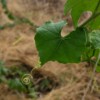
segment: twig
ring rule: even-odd
[[[84,92],[84,96],[83,94],[82,100],[85,100],[87,93],[89,89],[92,84],[93,79],[95,75],[96,69],[100,59],[100,51],[98,57],[98,58],[95,64],[91,78],[89,82],[85,91]]]

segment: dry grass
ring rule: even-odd
[[[30,67],[34,67],[37,64],[38,60],[38,54],[35,45],[34,36],[35,34],[30,26],[26,24],[20,24],[22,25],[18,25],[12,28],[7,28],[3,30],[0,30],[0,59],[5,61],[6,65],[8,66],[17,65],[17,66],[24,63]],[[50,93],[38,99],[39,100],[81,100],[81,98],[85,89],[87,84],[89,81],[91,75],[90,75],[92,68],[87,65],[87,63],[75,64],[62,64],[55,62],[49,62],[41,69],[45,70],[44,69],[56,75],[56,76],[60,81],[60,87],[51,91]],[[46,21],[51,20],[51,19],[55,21],[60,20],[63,18],[64,18],[63,11],[63,7],[65,0],[12,0],[7,0],[9,10],[12,11],[13,14],[20,17],[26,17],[38,25],[40,25],[44,23]],[[6,87],[5,92],[4,91],[0,93],[0,100],[11,100],[9,99],[13,98],[13,100],[28,100],[23,97],[23,95],[20,97],[19,98],[17,94],[13,96],[12,93],[7,93],[9,92]],[[87,99],[85,100],[100,100],[100,92],[97,91],[97,88],[93,90],[93,93],[88,92]],[[1,5],[0,8],[0,23],[3,24],[10,21],[6,17],[2,10]],[[96,79],[98,79],[97,84],[97,86],[100,82],[100,78],[99,80],[100,75],[99,74],[95,75],[97,76]],[[0,88],[2,88],[2,85],[0,85]],[[2,94],[5,93],[7,94]],[[4,96],[7,95],[6,97]]]

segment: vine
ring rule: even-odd
[[[5,0],[1,0],[0,2],[1,2],[3,10],[6,15],[9,19],[13,21],[13,23],[9,23],[5,24],[2,26],[0,26],[0,29],[3,29],[7,27],[12,27],[18,24],[20,24],[24,23],[28,24],[33,27],[34,32],[38,26],[29,20],[29,19],[24,17],[22,18],[19,17],[14,15],[12,12],[10,12],[7,6],[7,1]]]

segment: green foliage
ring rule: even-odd
[[[10,89],[16,90],[20,92],[27,92],[27,89],[26,88],[21,82],[18,78],[14,78],[16,79],[12,79],[8,80],[8,85]]]
[[[58,61],[62,63],[66,63],[79,62],[80,60],[80,58],[85,57],[85,60],[86,59],[90,59],[95,53],[93,52],[96,52],[96,49],[100,49],[100,48],[97,47],[100,45],[99,33],[98,32],[95,33],[95,37],[94,34],[90,34],[93,33],[94,33],[93,29],[100,29],[100,0],[79,0],[66,0],[66,1],[64,9],[65,14],[66,14],[71,11],[71,15],[74,23],[75,29],[75,30],[71,32],[68,36],[62,37],[61,35],[61,31],[64,26],[65,26],[66,22],[65,21],[57,22],[59,23],[48,22],[38,28],[36,33],[37,33],[35,37],[36,45],[39,52],[40,58],[41,63],[42,65],[48,61]],[[28,19],[26,18],[20,18],[16,16],[13,15],[9,10],[7,6],[7,0],[0,0],[1,3],[5,13],[11,21],[12,19],[14,23],[12,24],[5,24],[4,26],[0,26],[0,29],[4,29],[4,28],[9,26],[11,27],[17,25],[15,24],[27,23],[32,26],[35,26],[35,29],[37,26]],[[84,23],[80,26],[78,26],[78,21],[81,15],[87,11],[88,11],[92,12],[92,16]],[[86,44],[88,33],[90,33],[89,35],[90,42],[87,41],[87,43],[91,43],[90,45]],[[90,48],[93,47],[95,48]],[[84,28],[85,26],[85,30]],[[98,33],[98,35],[96,34]],[[85,53],[85,56],[84,55]]]
[[[7,75],[9,71],[8,70],[8,69],[4,67],[4,64],[1,60],[0,62],[0,76],[5,75]]]
[[[64,9],[65,14],[68,14],[66,13],[71,12],[72,19],[75,27],[75,30],[69,33],[70,34],[63,37],[61,35],[62,28],[66,25],[66,23],[65,21],[61,21],[57,23],[49,22],[48,22],[41,26],[37,28],[36,34],[35,38],[36,46],[39,52],[40,60],[42,65],[49,61],[57,61],[63,63],[67,63],[80,62],[82,59],[84,62],[84,59],[88,61],[89,59],[90,61],[91,57],[95,56],[97,57],[99,53],[100,45],[100,5],[100,0],[66,0],[65,6]],[[8,26],[13,26],[17,24],[26,23],[30,24],[29,25],[37,27],[37,26],[28,19],[26,18],[20,18],[16,16],[13,15],[9,10],[7,6],[7,1],[5,0],[0,0],[1,3],[5,13],[8,17],[9,19],[14,21],[14,23],[12,24],[7,24],[3,26],[0,26],[0,29],[3,29]],[[92,12],[92,16],[84,23],[80,26],[78,26],[78,22],[81,15],[87,11],[88,11]],[[0,69],[0,74],[3,75],[7,73],[9,73],[9,71],[8,71],[2,67]],[[4,79],[2,76],[2,80]],[[1,63],[0,65],[2,65]],[[97,29],[99,30],[96,30]],[[21,72],[20,73],[21,75]]]
[[[95,49],[100,49],[100,30],[94,30],[96,31],[92,31],[89,35],[89,38],[90,42]]]
[[[35,38],[36,46],[39,52],[40,60],[42,65],[49,61],[57,61],[63,63],[70,63],[83,61],[85,60],[90,61],[93,56],[98,56],[98,52],[97,49],[100,49],[100,30],[94,31],[92,30],[95,29],[99,29],[100,27],[100,0],[67,0],[65,5],[64,10],[65,14],[68,14],[66,13],[71,12],[72,19],[74,23],[75,28],[76,29],[68,34],[70,35],[67,35],[64,37],[61,36],[61,31],[62,29],[65,25],[65,21],[57,22],[59,23],[48,22],[38,28],[37,29]],[[85,12],[86,12],[88,11],[92,12],[92,14],[90,18],[80,26],[78,26],[78,22],[81,15]]]
[[[96,12],[94,11],[98,11],[96,9],[98,8],[96,8],[99,2],[99,0],[76,0],[78,1],[74,0],[67,0],[65,6],[64,10],[65,14],[69,12],[70,10],[71,12],[72,18],[75,26],[76,28],[79,19],[82,14],[87,11],[91,11],[94,15]],[[91,27],[98,27],[98,24],[97,23],[99,18],[95,19],[96,21],[96,23],[91,25],[93,26]],[[100,7],[100,4],[99,5]]]
[[[37,29],[37,33],[35,37],[36,45],[38,49],[41,61],[42,64],[46,63],[46,62],[51,60],[54,61],[58,61],[62,63],[75,62],[79,62],[82,54],[83,54],[83,53],[85,49],[86,42],[85,33],[85,29],[83,28],[78,28],[74,31],[72,32],[68,35],[64,37],[61,36],[61,31],[64,26],[65,26],[66,22],[62,21],[61,22],[55,23],[52,22],[46,23],[42,26]],[[74,51],[76,52],[73,52]]]
[[[33,85],[29,85],[29,87],[27,84],[27,86],[22,83],[21,78],[24,74],[28,73],[27,70],[23,69],[21,71],[21,69],[17,67],[9,68],[5,67],[4,63],[1,61],[0,62],[0,85],[2,83],[7,84],[9,88],[16,91],[25,93],[26,94],[30,97],[32,98],[36,98],[37,96],[36,92],[32,86]]]
[[[100,49],[99,47],[100,43],[100,34],[99,30],[95,31],[93,31],[93,29],[100,29],[100,0],[80,0],[74,1],[76,0],[66,0],[65,6],[64,9],[65,14],[66,14],[71,11],[71,15],[74,23],[75,29],[74,31],[70,32],[68,36],[62,37],[61,34],[62,29],[66,24],[66,22],[65,21],[57,22],[59,23],[48,22],[38,28],[36,34],[35,39],[37,48],[39,52],[40,58],[41,63],[42,65],[49,61],[58,61],[62,63],[68,63],[79,62],[84,59],[87,60],[91,59],[91,57],[95,55],[96,49]],[[14,21],[14,23],[12,24],[7,24],[3,26],[0,26],[0,29],[4,29],[6,27],[11,26],[11,27],[16,25],[16,23],[19,24],[24,23],[28,23],[29,25],[37,27],[31,21],[26,18],[20,18],[16,16],[13,15],[9,10],[7,6],[7,0],[1,0],[1,3],[5,13],[8,17],[10,19]],[[92,13],[92,15],[89,20],[86,21],[83,25],[79,26],[78,25],[78,21],[81,15],[87,11],[93,12]],[[88,42],[88,38],[89,36],[89,40]],[[87,25],[88,27],[88,28],[86,27]],[[85,43],[87,42],[88,44]],[[92,30],[90,30],[91,28]]]

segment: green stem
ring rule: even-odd
[[[97,10],[98,10],[100,4],[100,0],[99,0],[97,5],[94,11],[93,15],[95,15]]]

